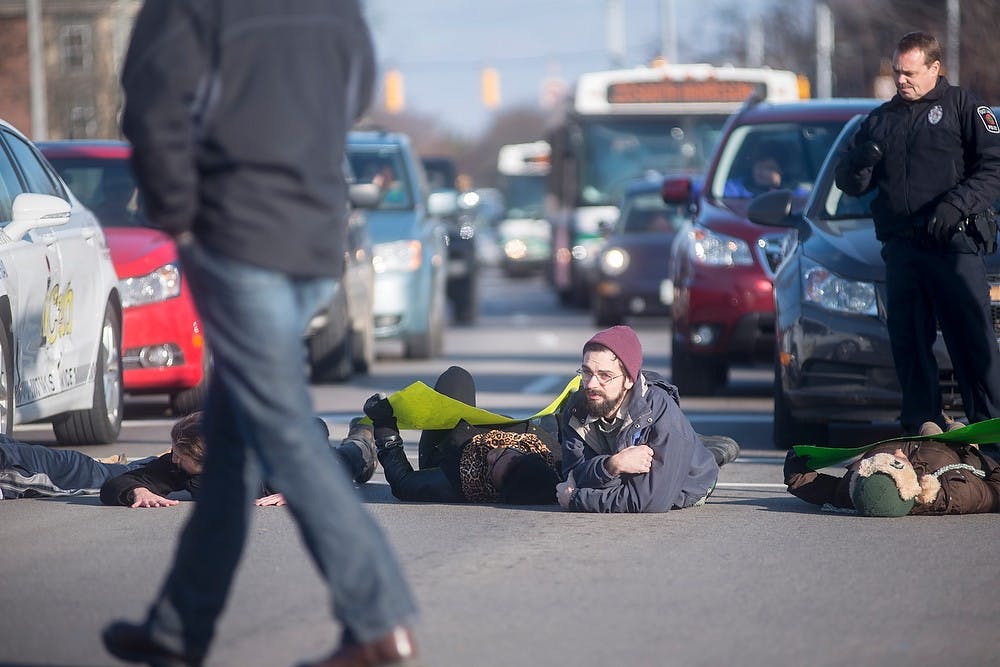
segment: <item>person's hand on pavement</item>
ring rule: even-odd
[[[572,472],[570,472],[565,482],[557,484],[556,489],[557,500],[563,509],[569,509],[569,505],[572,495],[576,489],[576,484]]]
[[[163,507],[175,506],[179,504],[179,500],[168,499],[152,492],[148,489],[144,487],[138,487],[133,490],[133,496],[134,500],[130,507],[134,508]]]
[[[255,501],[255,505],[259,507],[268,506],[284,506],[287,504],[282,493],[277,493],[259,498]]]

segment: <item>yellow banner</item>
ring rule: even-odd
[[[546,416],[556,412],[569,394],[579,387],[580,377],[574,376],[567,384],[561,393],[547,406],[527,419],[516,419],[471,406],[439,393],[424,383],[418,381],[392,394],[388,398],[397,421],[397,427],[401,430],[440,430],[452,428],[462,419],[473,425],[499,425],[515,423]],[[363,421],[371,423],[367,417]]]

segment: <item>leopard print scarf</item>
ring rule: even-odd
[[[463,495],[470,502],[497,502],[500,498],[500,492],[494,485],[489,473],[490,469],[486,456],[491,449],[503,447],[512,447],[526,453],[541,455],[552,468],[556,469],[554,457],[548,447],[534,433],[514,433],[494,429],[475,436],[464,448],[460,456],[459,473]]]

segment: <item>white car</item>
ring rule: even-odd
[[[50,420],[59,444],[77,445],[113,442],[119,435],[123,409],[121,349],[122,312],[116,276],[101,227],[91,212],[80,203],[28,139],[9,124],[0,120],[0,358],[0,430],[9,435],[16,424]]]

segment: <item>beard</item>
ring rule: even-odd
[[[607,418],[612,416],[617,409],[625,392],[624,388],[616,395],[610,395],[596,392],[594,396],[585,395],[585,406],[588,416],[595,418]]]

